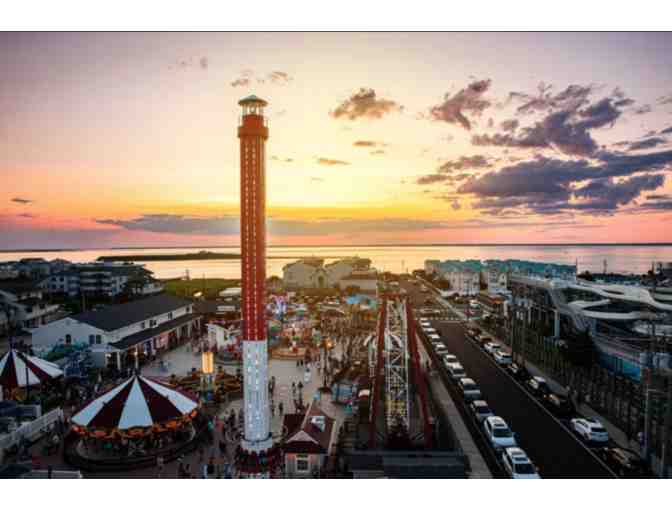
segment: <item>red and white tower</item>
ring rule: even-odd
[[[241,446],[246,457],[258,459],[267,455],[273,446],[271,433],[268,394],[268,368],[265,290],[266,268],[265,187],[265,143],[268,137],[268,129],[263,111],[268,102],[252,95],[239,101],[242,111],[242,119],[238,128],[238,136],[240,140],[241,230],[242,315],[242,323],[244,390],[244,436]]]

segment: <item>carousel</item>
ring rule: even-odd
[[[28,387],[47,385],[54,382],[63,375],[63,371],[55,364],[39,358],[22,353],[14,349],[10,349],[0,360],[0,383],[6,398],[14,400],[21,400],[25,398]]]
[[[196,436],[198,427],[194,427],[194,421],[198,416],[198,404],[195,398],[185,392],[149,378],[136,375],[92,400],[72,416],[72,430],[81,436],[75,447],[76,455],[88,461],[101,462],[124,459],[136,461],[141,457],[154,459],[159,455],[170,457],[175,454],[185,445],[192,442]]]

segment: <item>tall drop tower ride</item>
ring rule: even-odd
[[[265,175],[265,143],[268,138],[268,129],[263,110],[267,102],[251,94],[238,102],[243,111],[238,131],[240,141],[241,253],[242,297],[242,331],[244,387],[244,436],[241,444],[244,456],[249,460],[243,464],[254,466],[260,459],[270,454],[273,444],[270,426],[268,391],[268,367],[265,282],[266,278]],[[263,476],[263,470],[252,469],[254,474]],[[243,474],[248,470],[242,468]]]

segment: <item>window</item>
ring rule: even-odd
[[[140,325],[141,329],[145,329],[146,325],[144,321],[140,323],[142,324]]]
[[[297,472],[308,472],[309,470],[309,466],[308,455],[302,454],[297,454],[296,459],[296,468]]]
[[[67,334],[65,339],[65,343],[66,345],[70,345],[72,341],[71,336],[70,334]]]
[[[90,335],[89,336],[89,344],[92,345],[94,344],[94,335],[92,334]]]
[[[101,335],[96,335],[95,338],[95,343],[97,344],[101,344],[102,338],[101,340]]]
[[[167,315],[168,319],[172,319],[173,317],[173,313],[171,312],[170,311]]]

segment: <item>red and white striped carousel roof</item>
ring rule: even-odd
[[[55,364],[42,359],[24,354],[11,348],[0,360],[0,385],[6,390],[11,390],[20,387],[38,385],[50,379],[63,375],[62,370]]]
[[[117,429],[125,430],[137,427],[148,427],[184,417],[197,408],[198,403],[183,393],[162,383],[142,376],[134,376],[93,400],[75,414],[72,418],[72,422],[77,425],[88,428]]]

